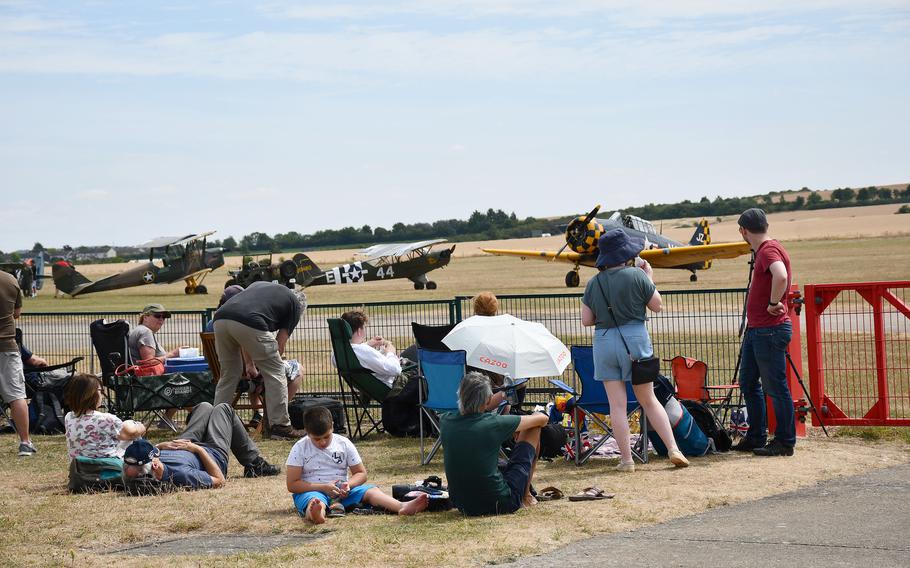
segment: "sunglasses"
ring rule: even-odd
[[[166,319],[167,316],[165,314],[161,313],[154,313],[150,316],[158,319]]]

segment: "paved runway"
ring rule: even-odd
[[[542,556],[525,558],[503,566],[546,566],[577,567],[590,566],[755,567],[794,565],[803,568],[823,568],[864,566],[887,567],[910,567],[910,464],[860,475],[823,482],[816,486],[736,505],[714,509],[695,515],[628,532],[587,539]]]

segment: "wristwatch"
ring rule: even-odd
[[[769,301],[769,306],[776,306],[780,301],[775,302],[771,301]]]

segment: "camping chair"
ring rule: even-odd
[[[82,361],[85,357],[76,357],[65,363],[40,367],[33,367],[23,364],[23,372],[25,376],[25,384],[26,398],[30,400],[35,398],[38,392],[46,392],[51,393],[58,403],[64,400],[64,390],[70,379],[75,373],[76,364]],[[7,412],[8,404],[0,404],[0,413],[15,432],[16,426]],[[21,329],[15,328],[15,341],[21,353],[23,342],[23,333]],[[64,424],[63,408],[54,402],[54,409],[60,424]],[[62,370],[64,373],[55,373]]]
[[[235,392],[231,405],[235,410],[250,410],[254,412],[260,412],[262,419],[251,429],[256,433],[262,434],[263,430],[268,428],[268,419],[265,401],[265,392],[260,393],[260,404],[244,403],[239,402],[244,392],[239,388],[244,381],[240,381],[237,392]],[[215,336],[214,332],[201,332],[199,334],[203,349],[203,353],[211,371],[213,382],[216,386],[221,377],[221,368],[215,345]],[[246,424],[248,431],[251,425]]]
[[[449,324],[434,326],[420,324],[412,321],[411,325],[413,334],[418,347],[422,349],[430,349],[436,351],[451,351],[441,340],[455,327],[455,324]]]
[[[722,425],[726,425],[728,412],[737,406],[732,403],[733,393],[739,390],[739,384],[709,385],[708,380],[708,369],[707,364],[697,359],[681,356],[677,356],[667,361],[671,364],[671,372],[679,399],[698,401],[706,405]]]
[[[357,439],[362,438],[374,431],[384,432],[381,421],[377,421],[370,412],[370,401],[374,400],[381,404],[392,389],[376,377],[372,372],[361,365],[351,346],[352,331],[348,323],[339,318],[327,318],[329,328],[333,353],[335,359],[346,420],[353,437]],[[361,427],[365,417],[371,425],[364,433]],[[353,411],[355,422],[351,423],[349,411]],[[344,384],[348,385],[347,393]]]
[[[609,415],[610,407],[606,392],[601,382],[594,379],[593,346],[571,346],[571,354],[574,371],[581,382],[581,394],[561,380],[550,379],[551,384],[576,397],[575,407],[583,410],[592,421],[605,431],[605,435],[588,449],[583,451],[579,424],[575,423],[575,465],[582,465],[591,457],[600,446],[613,436],[612,429],[595,414]],[[631,383],[627,382],[627,417],[639,410],[641,429],[639,441],[632,449],[633,457],[644,463],[648,462],[647,420],[644,412],[634,394]]]
[[[100,319],[90,323],[90,333],[93,346],[98,356],[102,372],[102,384],[106,391],[109,411],[122,419],[129,419],[137,412],[148,412],[157,417],[173,431],[178,432],[176,425],[161,412],[170,408],[188,408],[205,401],[212,402],[215,395],[210,372],[191,372],[167,373],[163,375],[138,377],[132,372],[117,374],[116,370],[122,364],[132,365],[128,347],[129,324],[123,320],[110,322]]]
[[[421,370],[426,382],[426,399],[421,405],[421,411],[429,420],[435,432],[437,439],[428,452],[424,453],[424,421],[420,420],[420,447],[421,465],[426,465],[431,461],[441,444],[441,440],[437,413],[446,412],[458,412],[458,389],[461,381],[465,374],[466,354],[464,350],[452,351],[440,351],[420,348],[418,352],[418,360]],[[424,401],[423,390],[424,380],[419,382],[420,400]]]

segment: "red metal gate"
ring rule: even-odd
[[[910,426],[910,302],[910,281],[805,285],[806,336],[811,396],[826,425],[888,426]]]

